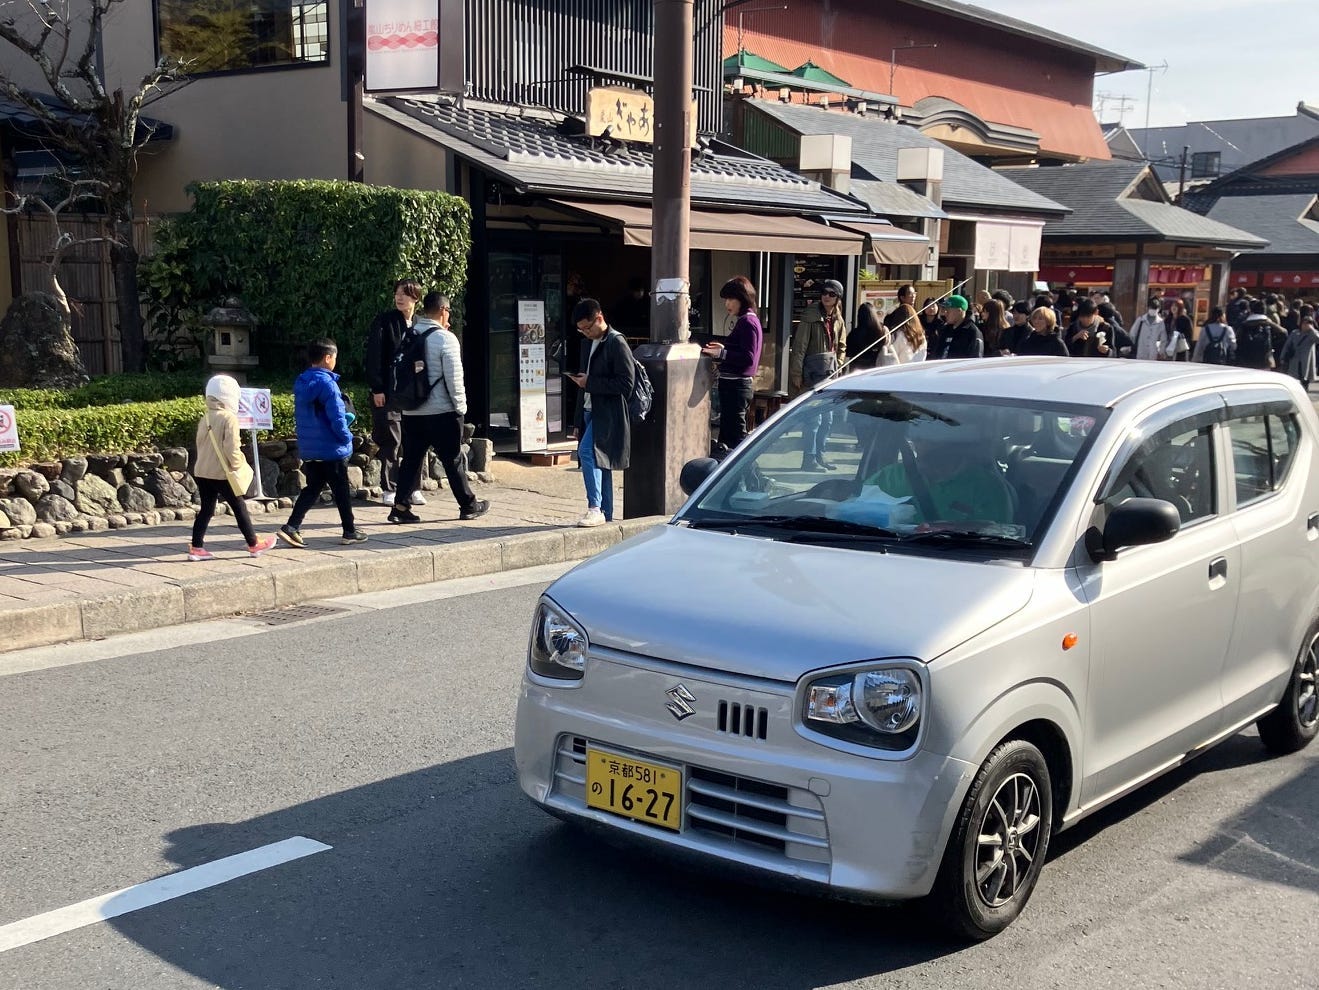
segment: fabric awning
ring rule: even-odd
[[[830,227],[804,218],[771,214],[729,213],[692,209],[690,215],[690,247],[697,249],[794,254],[857,255],[862,253],[863,235],[852,230]],[[649,247],[653,245],[652,211],[649,206],[631,203],[587,202],[551,199],[557,205],[600,220],[621,231],[624,245]]]
[[[885,221],[877,220],[849,220],[832,221],[836,227],[862,234],[870,239],[870,253],[878,264],[902,266],[923,266],[928,262],[930,242],[925,236],[898,228]]]

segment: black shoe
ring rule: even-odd
[[[460,520],[465,521],[475,519],[486,513],[490,506],[489,500],[477,500],[469,507],[460,511]]]
[[[834,466],[831,462],[827,461],[823,455],[819,455],[815,457],[815,463],[820,470],[830,471],[834,470]]]
[[[422,521],[420,517],[411,511],[411,509],[405,506],[400,506],[396,504],[391,510],[386,520],[391,524],[418,523]]]
[[[285,524],[278,530],[277,534],[279,538],[289,545],[296,548],[305,548],[306,544],[299,531]]]

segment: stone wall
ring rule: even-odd
[[[90,454],[13,468],[0,468],[0,541],[43,537],[194,519],[200,498],[191,470],[196,454],[184,448],[170,448],[157,452],[125,454]],[[289,508],[305,484],[296,439],[258,443],[258,459],[265,502],[251,497],[256,486],[249,492],[248,507],[254,514]],[[371,455],[375,449],[368,438],[356,437],[348,471],[350,486],[359,500],[379,497],[380,465]],[[492,455],[489,441],[478,439],[464,445],[471,481],[492,481],[487,462]],[[444,471],[431,452],[423,473],[422,490],[435,491],[444,485]],[[321,496],[324,502],[333,501],[327,489]],[[244,454],[251,463],[250,442]],[[228,508],[221,503],[216,512],[225,513]]]

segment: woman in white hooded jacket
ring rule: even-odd
[[[215,375],[206,385],[206,412],[199,421],[196,440],[197,456],[194,475],[201,497],[201,503],[194,524],[187,560],[200,561],[213,559],[213,554],[204,548],[204,538],[218,501],[223,500],[229,507],[246,541],[249,554],[256,558],[275,544],[274,536],[258,540],[243,497],[235,493],[229,477],[251,479],[251,470],[241,452],[241,436],[236,415],[240,396],[240,387],[235,379],[226,375]]]

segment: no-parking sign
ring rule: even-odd
[[[270,389],[241,388],[237,417],[240,429],[273,430],[273,415]]]
[[[18,451],[20,446],[16,416],[12,405],[0,405],[0,451]]]

